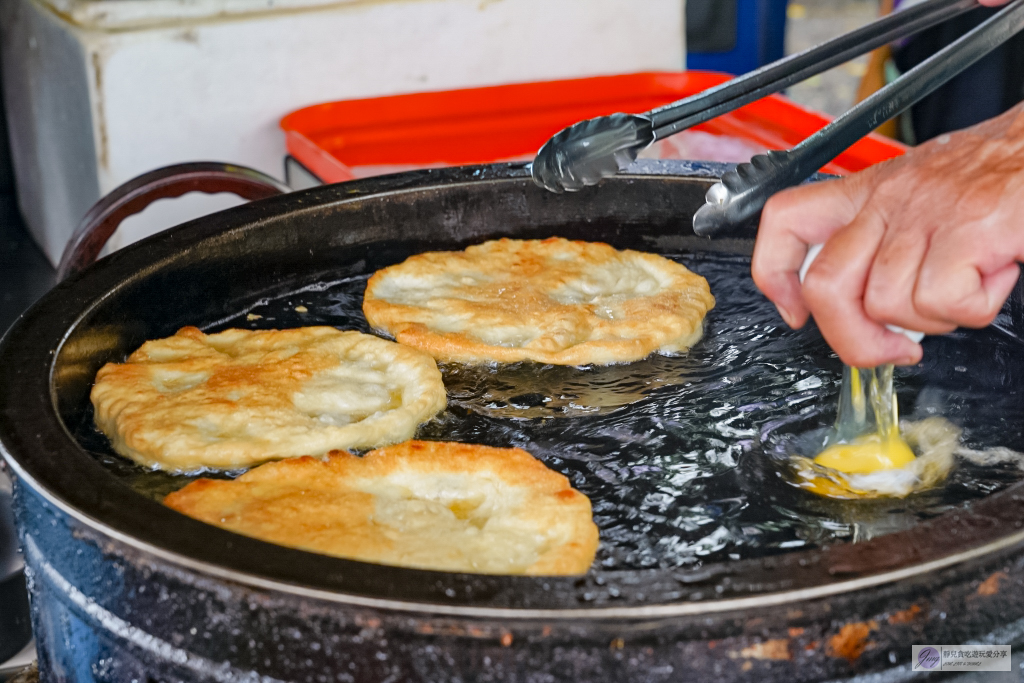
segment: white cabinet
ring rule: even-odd
[[[80,217],[97,198],[133,176],[170,163],[207,160],[236,162],[280,177],[285,145],[277,121],[288,112],[318,102],[398,93],[648,70],[678,70],[684,63],[684,0],[2,0],[0,6],[5,94],[20,205],[33,235],[55,263]],[[135,230],[136,236],[190,217],[196,210],[179,201],[180,208]]]

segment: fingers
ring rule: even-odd
[[[913,294],[915,309],[926,319],[947,321],[951,329],[957,326],[980,328],[988,325],[993,321],[1016,283],[1020,270],[1010,253],[1004,253],[998,261],[992,261],[992,251],[978,246],[989,243],[985,236],[966,234],[958,239],[948,238],[940,242],[936,240],[922,264]]]
[[[874,211],[865,211],[846,226],[835,232],[807,273],[803,287],[803,296],[827,342],[846,364],[858,367],[873,367],[884,363],[913,364],[920,360],[922,352],[920,345],[913,343],[904,335],[891,332],[880,323],[872,319],[865,310],[863,298],[876,254],[886,234],[886,223]]]
[[[866,207],[849,225],[836,231],[808,272],[803,285],[803,298],[827,341],[845,363],[864,368],[884,363],[913,364],[920,360],[922,348],[905,337],[888,331],[884,325],[894,325],[931,334],[947,333],[959,326],[981,328],[993,321],[1018,280],[1020,269],[1015,260],[1019,250],[993,232],[992,227],[969,223],[942,230],[901,226],[895,229],[873,205]],[[1005,249],[993,250],[990,245],[1002,243]]]
[[[979,4],[990,7],[994,7],[1001,6],[1006,4],[1011,0],[979,0]]]
[[[871,265],[864,291],[863,308],[867,317],[878,323],[895,325],[907,329],[920,331],[926,334],[942,334],[952,331],[958,325],[945,316],[933,310],[919,310],[916,294],[924,290],[918,288],[919,275],[929,250],[931,236],[926,228],[891,230],[885,224],[883,237]],[[885,222],[885,216],[879,216],[879,220]]]
[[[1017,111],[962,133],[952,135],[912,150],[899,158],[841,180],[800,187],[777,195],[766,205],[752,261],[753,279],[790,325],[799,327],[813,314],[823,335],[845,362],[859,366],[918,362],[922,348],[903,336],[887,331],[886,324],[938,335],[959,326],[982,327],[991,323],[1020,276],[1016,262],[1024,262],[1024,231],[1019,229],[1019,216],[1024,214],[1024,168],[1019,161],[1024,145],[1024,120]],[[797,274],[810,244],[826,244],[801,288]],[[992,7],[1006,2],[985,0]]]
[[[766,205],[763,212],[751,265],[753,279],[761,291],[775,304],[786,323],[795,328],[801,327],[807,320],[809,311],[804,301],[798,275],[809,245],[826,242],[832,234],[851,221],[856,215],[863,200],[859,191],[860,185],[845,179],[815,183],[794,188],[773,196]]]
[[[986,293],[988,312],[984,321],[979,326],[984,326],[992,323],[1013,291],[1020,277],[1020,267],[1018,263],[1014,262],[993,273],[982,276],[982,286]],[[963,326],[972,326],[966,322]]]
[[[985,306],[987,313],[973,323],[960,323],[966,327],[985,327],[993,322],[1018,282],[1020,274],[1020,266],[1016,263],[1012,263],[995,272],[982,277],[982,288],[985,293]]]
[[[1017,249],[991,250],[991,245],[1000,241],[982,226],[967,224],[948,230],[935,231],[891,228],[884,215],[867,206],[852,223],[834,233],[808,272],[803,287],[803,297],[827,341],[845,363],[864,368],[884,363],[913,364],[920,360],[922,348],[902,335],[889,332],[884,325],[894,325],[931,334],[947,333],[959,326],[981,328],[993,321],[1018,280],[1020,268],[1015,261]]]

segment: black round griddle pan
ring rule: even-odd
[[[18,321],[0,345],[0,447],[16,478],[15,505],[28,572],[42,677],[46,680],[170,680],[505,681],[816,680],[909,666],[912,643],[960,643],[983,637],[1018,639],[1024,605],[1024,488],[1016,484],[901,531],[859,543],[673,568],[593,570],[584,577],[519,577],[454,574],[375,565],[311,554],[242,537],[182,516],[135,490],[82,447],[74,435],[88,415],[88,393],[98,367],[187,324],[212,325],[273,296],[347,268],[370,272],[426,250],[455,249],[500,236],[539,238],[555,235],[650,251],[750,255],[752,232],[712,241],[694,237],[689,221],[723,167],[682,162],[647,162],[580,194],[553,195],[534,186],[525,167],[504,165],[412,172],[272,197],[188,223],[118,252],[61,283]]]

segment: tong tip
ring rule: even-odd
[[[616,174],[635,160],[639,153],[654,141],[653,127],[648,117],[618,113],[579,122],[557,133],[542,146],[533,162],[532,175],[536,184],[550,191],[558,193],[576,191]]]
[[[755,155],[748,163],[740,164],[724,174],[719,182],[711,186],[705,196],[706,202],[695,214],[693,220],[693,231],[700,236],[710,237],[724,230],[735,227],[757,217],[768,198],[775,192],[790,184],[793,167],[790,152],[770,151],[766,154]]]

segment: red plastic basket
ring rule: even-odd
[[[552,134],[577,121],[615,112],[641,112],[694,94],[728,80],[729,76],[712,72],[692,71],[684,72],[655,72],[507,85],[343,101],[314,105],[291,113],[282,120],[288,152],[324,182],[337,182],[376,174],[418,168],[485,163],[531,157]],[[735,137],[768,149],[788,149],[825,125],[830,119],[774,94],[694,128],[709,134]],[[905,146],[874,133],[854,145],[821,170],[841,174],[854,172],[903,153]]]

